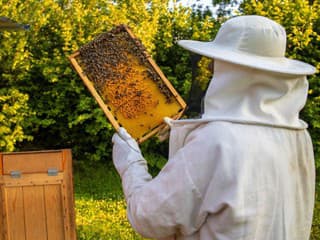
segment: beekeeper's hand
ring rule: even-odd
[[[172,125],[172,123],[173,119],[169,117],[164,117],[163,120],[170,128]]]
[[[158,131],[157,136],[160,141],[160,142],[164,141],[169,138],[170,132],[170,128],[172,125],[172,123],[173,119],[168,117],[164,117],[163,119],[164,123],[167,123]]]
[[[112,138],[113,146],[113,154],[112,152],[113,159],[113,163],[121,177],[124,173],[130,166],[132,164],[139,161],[145,161],[141,153],[138,143],[131,136],[126,130],[125,128],[121,127],[120,127],[117,133],[114,134]]]

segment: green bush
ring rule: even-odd
[[[0,117],[0,151],[13,151],[17,143],[25,140],[31,140],[33,136],[25,135],[24,128],[27,124],[28,117],[32,115],[29,108],[27,103],[28,99],[28,95],[24,94],[20,92],[16,89],[11,88],[11,89],[2,88],[0,91],[0,110],[1,108]]]
[[[137,37],[139,37],[147,48],[149,52],[153,52],[155,46],[153,41],[159,27],[158,20],[167,10],[167,1],[153,0],[151,4],[146,5],[144,0],[132,1],[117,1],[113,4],[107,1],[98,0],[92,1],[83,0],[75,1],[66,1],[46,0],[42,1],[32,0],[21,1],[17,0],[2,0],[0,4],[0,15],[8,17],[22,23],[29,23],[31,27],[29,31],[17,32],[4,31],[0,33],[0,49],[1,73],[0,77],[1,87],[16,89],[30,98],[26,105],[35,115],[28,119],[29,124],[24,126],[23,131],[26,136],[33,136],[33,141],[14,144],[15,150],[65,148],[72,148],[75,159],[85,161],[98,161],[110,158],[111,138],[114,130],[93,98],[85,87],[79,76],[72,68],[68,56],[93,39],[96,35],[109,30],[116,25],[122,23],[129,25]],[[7,148],[12,151],[14,147]],[[18,140],[26,140],[25,137]]]

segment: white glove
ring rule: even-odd
[[[123,140],[127,142],[130,147],[134,150],[140,153],[141,153],[139,146],[135,139],[134,140],[128,132],[127,132],[125,128],[121,127],[120,127],[118,131],[118,134]]]
[[[132,163],[134,163],[141,160],[145,161],[142,155],[139,147],[138,144],[130,135],[126,130],[126,129],[121,127],[120,129],[119,127],[118,133],[115,133],[112,138],[113,146],[113,152],[112,154],[113,158],[113,162],[120,176],[122,176]]]
[[[163,121],[167,124],[163,126],[165,127],[163,127],[158,131],[157,136],[160,141],[161,142],[169,138],[170,133],[170,129],[172,125],[172,120],[174,120],[168,117],[164,117],[163,120]]]
[[[163,119],[166,124],[170,127],[172,126],[172,123],[173,119],[169,117],[164,117]]]

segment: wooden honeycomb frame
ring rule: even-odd
[[[144,48],[139,39],[136,38],[128,27],[124,25],[119,25],[109,32],[100,35],[71,55],[69,59],[74,68],[113,126],[117,130],[122,126],[140,143],[162,130],[165,126],[163,121],[163,117],[169,117],[176,119],[181,117],[186,107],[186,104]]]

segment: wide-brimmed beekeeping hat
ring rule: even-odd
[[[285,57],[286,47],[286,31],[282,26],[274,21],[262,16],[251,15],[247,16],[240,16],[232,18],[227,21],[222,25],[213,41],[206,42],[191,40],[181,40],[177,43],[182,47],[190,51],[207,57],[263,70],[288,74],[301,75],[309,75],[315,73],[316,69],[311,65],[301,61],[292,59]]]

